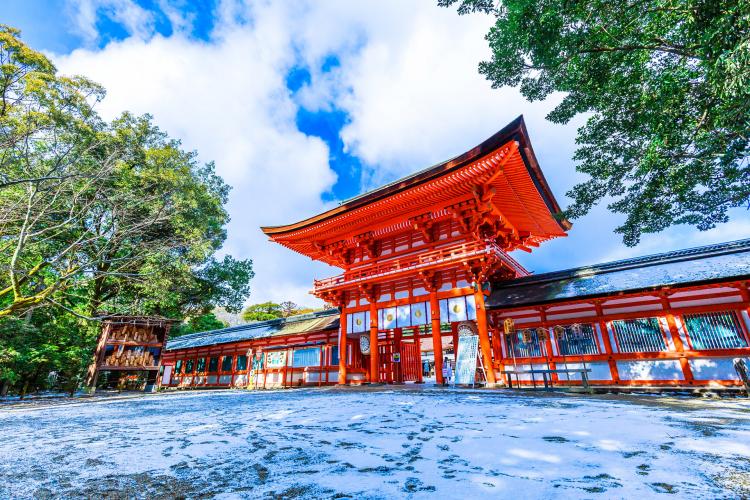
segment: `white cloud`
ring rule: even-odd
[[[670,250],[682,249],[742,239],[750,237],[750,218],[745,210],[732,210],[732,221],[707,231],[698,231],[686,226],[677,226],[657,234],[645,235],[637,246],[630,248],[620,246],[612,249],[602,257],[602,262],[617,260],[643,255],[659,253]]]
[[[348,113],[350,121],[341,134],[349,152],[361,158],[366,168],[363,188],[367,189],[464,152],[490,136],[520,114],[524,114],[535,144],[557,145],[567,141],[566,147],[551,147],[550,150],[569,149],[575,129],[551,124],[543,119],[560,97],[539,103],[529,103],[514,89],[493,90],[477,69],[478,63],[490,55],[484,36],[492,24],[492,18],[484,15],[458,16],[454,10],[439,8],[431,3],[380,2],[376,5],[356,3],[356,8],[349,7],[350,2],[338,3],[324,2],[310,15],[313,27],[322,24],[324,19],[337,19],[325,31],[324,38],[342,61],[339,70],[321,75],[314,72],[312,85],[300,93],[299,101],[307,107],[327,109],[331,102]],[[326,56],[316,32],[302,31],[303,56],[311,62]]]
[[[291,299],[304,304],[314,303],[308,293],[314,276],[336,273],[326,266],[314,266],[305,258],[267,241],[258,227],[292,222],[325,209],[320,195],[329,190],[337,178],[328,165],[328,148],[322,140],[299,133],[295,125],[296,107],[285,88],[285,74],[294,62],[290,27],[286,25],[287,11],[268,5],[261,5],[249,12],[253,19],[252,27],[230,23],[222,24],[213,44],[191,40],[179,34],[168,38],[157,35],[146,40],[133,37],[119,43],[111,43],[101,50],[77,50],[69,55],[56,57],[55,62],[64,74],[82,73],[103,84],[109,91],[99,110],[108,119],[127,109],[137,114],[152,113],[157,124],[173,136],[181,139],[185,148],[198,150],[202,161],[215,160],[219,174],[233,187],[228,208],[232,218],[225,250],[237,257],[254,259],[256,273],[251,301]]]
[[[143,39],[152,33],[154,20],[153,15],[132,0],[71,0],[69,6],[75,26],[81,35],[89,42],[94,41],[100,36],[96,25],[100,15],[104,15],[123,26],[129,34]]]
[[[214,32],[209,42],[188,38],[185,33],[191,21],[171,11],[166,13],[177,30],[169,39],[149,32],[149,21],[134,10],[114,10],[134,36],[99,50],[80,50],[54,59],[63,73],[84,73],[105,86],[109,92],[101,110],[109,118],[126,109],[138,113],[152,112],[157,123],[171,135],[182,139],[185,147],[197,150],[204,161],[215,160],[219,174],[233,187],[229,208],[232,219],[225,251],[241,258],[253,258],[256,271],[251,301],[291,299],[304,304],[316,303],[308,294],[313,279],[339,272],[267,241],[258,226],[291,223],[326,209],[320,197],[330,190],[336,178],[328,163],[328,147],[318,138],[306,136],[296,128],[295,115],[300,105],[313,110],[335,107],[348,113],[349,121],[341,133],[347,149],[365,163],[362,188],[370,188],[468,150],[501,128],[518,115],[523,113],[540,163],[562,206],[566,204],[564,193],[580,178],[571,165],[576,123],[561,127],[543,120],[560,97],[530,104],[513,89],[494,90],[477,71],[477,63],[489,55],[484,36],[493,21],[487,15],[458,16],[454,10],[438,8],[433,2],[354,2],[339,0],[291,3],[254,3],[251,7],[240,1],[224,0],[217,6]],[[711,242],[750,234],[748,214],[739,214],[740,222],[702,235],[691,229],[679,229],[645,239],[640,248],[623,250],[618,236],[612,233],[618,219],[600,207],[576,224],[569,238],[550,242],[530,255],[517,256],[528,268],[545,271],[678,247],[689,240]],[[300,63],[311,66],[312,83],[292,97],[284,84],[289,69]],[[78,25],[92,33],[97,23],[91,20],[93,6],[130,4],[127,0],[79,1],[86,8]],[[322,74],[319,64],[333,54],[341,63],[337,69]]]

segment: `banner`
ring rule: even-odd
[[[464,335],[458,337],[458,344],[456,366],[456,371],[454,381],[454,385],[474,385],[476,373],[478,348],[478,335]]]

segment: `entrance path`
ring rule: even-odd
[[[384,498],[405,497],[475,498],[479,496],[504,498],[659,497],[673,492],[682,497],[741,497],[750,495],[750,402],[745,399],[709,400],[689,397],[536,393],[383,386],[367,388],[325,388],[258,392],[238,391],[199,391],[152,395],[125,399],[105,398],[68,404],[27,407],[0,407],[0,498],[89,497],[131,498],[184,497]]]

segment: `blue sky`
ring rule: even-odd
[[[488,56],[484,35],[492,23],[488,16],[458,16],[453,10],[436,8],[436,1],[357,1],[333,0],[276,2],[231,0],[6,0],[0,4],[0,22],[20,28],[27,43],[49,55],[63,74],[83,74],[104,85],[109,91],[99,110],[108,119],[126,111],[152,114],[157,124],[206,161],[216,161],[217,170],[233,188],[228,207],[232,218],[224,251],[255,262],[256,273],[251,301],[291,299],[311,306],[317,302],[307,294],[313,278],[337,274],[337,270],[309,260],[267,241],[257,227],[290,223],[334,206],[337,202],[470,149],[523,113],[541,166],[561,206],[569,204],[564,192],[581,179],[571,160],[577,123],[554,126],[543,118],[561,98],[556,95],[544,102],[528,103],[512,88],[493,90],[476,71],[477,63]],[[636,248],[625,248],[613,230],[622,219],[599,206],[586,217],[575,222],[569,237],[544,244],[532,254],[514,255],[530,270],[542,272],[750,236],[750,217],[745,210],[734,210],[732,222],[705,233],[683,226],[645,237]]]

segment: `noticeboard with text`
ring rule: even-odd
[[[456,365],[456,370],[454,382],[455,385],[474,385],[475,381],[477,363],[478,343],[478,335],[465,335],[458,338],[458,343]]]

